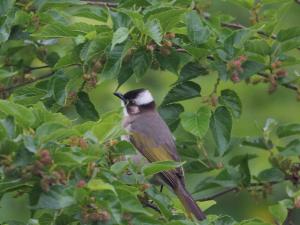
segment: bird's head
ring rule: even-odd
[[[155,103],[152,95],[149,90],[145,89],[136,89],[126,92],[128,93],[122,94],[118,92],[115,92],[114,95],[121,99],[122,103],[126,110],[125,113],[129,114],[130,115],[136,114],[147,111],[156,109],[155,108]]]

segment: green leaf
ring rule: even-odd
[[[96,56],[102,54],[110,42],[110,38],[109,38],[104,35],[103,37],[97,37],[97,38],[92,40],[84,45],[80,53],[80,59],[84,61],[86,63],[88,62]]]
[[[15,0],[1,0],[0,3],[0,16],[2,16],[6,15],[9,11],[10,10],[12,9],[15,3]]]
[[[123,187],[121,185],[116,187],[117,192],[119,197],[120,202],[123,210],[131,212],[140,213],[145,214],[151,216],[152,214],[142,207],[141,208],[141,204],[137,197],[137,191],[135,188],[131,188],[128,186]]]
[[[29,127],[33,125],[35,121],[35,118],[31,110],[28,108],[21,105],[10,102],[6,100],[0,100],[0,111],[7,115],[11,115],[11,116],[15,117],[16,121],[25,127]]]
[[[120,71],[118,75],[118,87],[122,87],[120,86],[123,85],[133,74],[134,73],[130,63],[122,63],[122,65]]]
[[[203,75],[207,75],[208,73],[207,69],[200,65],[199,63],[189,62],[181,69],[180,74],[178,81],[181,82],[183,82],[197,77]]]
[[[182,20],[183,14],[187,11],[184,9],[168,9],[154,14],[149,17],[148,20],[152,20],[155,19],[159,20],[161,26],[164,32],[170,31],[173,28]]]
[[[174,131],[177,127],[180,121],[179,115],[184,111],[184,109],[182,105],[178,104],[170,104],[168,105],[164,105],[160,107],[159,108],[158,110],[160,114],[171,130]]]
[[[209,108],[204,106],[199,108],[196,113],[192,113],[186,112],[182,113],[181,117],[181,121],[183,128],[187,131],[200,138],[203,138],[207,132],[209,127],[209,123],[211,114],[211,112]]]
[[[33,36],[41,38],[60,38],[71,37],[75,37],[80,34],[81,34],[81,32],[74,30],[71,29],[70,26],[67,26],[57,22],[52,22],[54,23],[46,24],[48,25],[42,27],[42,29],[37,33],[33,34]]]
[[[6,70],[2,69],[0,69],[0,81],[5,79],[8,78],[9,78],[17,74],[16,70],[15,72],[10,72]]]
[[[284,180],[285,175],[284,174],[282,171],[277,168],[269,168],[271,169],[267,169],[260,172],[258,176],[258,179],[263,182],[267,182],[280,181]]]
[[[78,98],[75,104],[76,110],[79,115],[84,119],[95,121],[97,121],[99,118],[98,112],[96,111],[95,107],[92,102],[91,102],[87,93],[85,92],[80,92],[77,94]]]
[[[231,115],[227,108],[223,106],[217,108],[215,112],[213,114],[210,121],[210,127],[212,131],[213,136],[217,146],[219,154],[223,155],[227,149],[228,149],[231,137],[232,121]]]
[[[10,224],[11,221],[22,223],[26,223],[29,219],[31,214],[29,206],[29,198],[28,194],[24,194],[20,196],[15,192],[8,192],[10,193],[5,193],[2,197],[0,203],[0,223],[2,223],[6,224],[7,221]]]
[[[142,48],[138,50],[133,54],[132,63],[132,65],[135,76],[136,74],[137,79],[141,79],[146,73],[150,67],[152,62],[152,56],[151,52],[146,50]]]
[[[277,149],[278,148],[280,152],[279,154],[286,157],[295,156],[299,156],[300,154],[300,141],[299,139],[295,139],[290,142],[284,147],[279,147],[278,145]]]
[[[127,27],[121,27],[119,28],[114,32],[112,40],[112,44],[111,49],[113,49],[117,43],[118,44],[122,43],[128,38],[129,32],[129,31]]]
[[[117,195],[116,191],[115,190],[114,186],[110,185],[112,184],[106,183],[102,180],[100,179],[93,179],[89,181],[87,185],[88,188],[93,191],[100,191],[107,190],[111,191],[115,194]]]
[[[150,37],[151,37],[159,46],[162,39],[162,29],[160,25],[160,23],[158,19],[154,19],[152,20],[148,20],[146,24],[145,23],[146,34]]]
[[[218,99],[220,104],[225,106],[232,114],[234,117],[238,118],[241,116],[242,110],[242,105],[241,101],[239,97],[235,91],[228,89],[226,89],[221,91],[221,95]]]
[[[172,88],[165,97],[162,104],[164,105],[175,102],[189,99],[197,97],[201,96],[200,95],[201,88],[198,84],[191,81],[188,81],[181,83]]]
[[[47,209],[60,209],[68,207],[74,204],[75,204],[75,200],[72,196],[72,192],[68,193],[70,192],[64,188],[60,187],[54,187],[56,188],[52,188],[49,192],[41,194],[37,205],[35,206],[36,208]]]
[[[129,164],[129,162],[127,161],[119,161],[121,162],[117,162],[112,165],[110,169],[113,173],[117,174],[121,174],[122,172],[128,168]]]
[[[246,42],[245,46],[246,50],[250,52],[257,53],[257,54],[265,56],[270,54],[271,52],[271,48],[265,40],[253,40]]]
[[[249,77],[258,73],[259,72],[263,71],[265,69],[265,65],[262,64],[254,61],[247,61],[242,65],[243,71],[244,72],[240,73],[240,78],[243,79],[249,78]]]
[[[194,10],[186,14],[186,21],[188,36],[191,42],[195,45],[199,45],[203,44],[207,42],[210,35],[210,32],[208,28],[204,26],[199,16],[196,11],[195,12]]]
[[[284,222],[288,214],[288,210],[287,209],[283,204],[279,203],[271,206],[269,206],[269,210],[273,217],[276,221],[278,224],[282,225]]]
[[[298,37],[300,37],[300,27],[298,26],[294,27],[293,27],[286,29],[284,29],[280,30],[277,36],[277,40],[281,42],[285,41]]]
[[[112,112],[113,113],[108,113],[102,116],[102,117],[91,129],[91,130],[96,137],[97,137],[100,142],[103,142],[109,139],[120,137],[124,132],[121,126],[121,122],[122,118],[120,114]]]
[[[109,52],[109,54],[102,72],[100,75],[100,78],[104,79],[102,80],[112,79],[118,76],[119,75],[122,64],[123,59],[127,54],[131,48],[133,43],[127,41],[126,43],[115,46],[113,50]]]
[[[283,138],[281,137],[286,137],[298,134],[300,134],[300,124],[294,123],[288,123],[290,124],[286,124],[279,126],[276,132],[278,136],[278,137]]]
[[[273,148],[273,144],[271,140],[267,139],[266,139],[263,137],[245,137],[242,142],[243,145],[248,146],[260,148],[264,149],[269,150]]]
[[[144,175],[147,176],[151,176],[160,172],[170,170],[175,169],[182,166],[184,163],[185,162],[169,161],[156,161],[158,162],[153,162],[145,165],[142,169]]]

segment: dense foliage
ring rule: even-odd
[[[188,188],[204,210],[215,204],[214,198],[232,191],[248,190],[261,198],[272,194],[272,185],[281,185],[287,192],[270,204],[269,209],[275,224],[292,223],[291,212],[300,212],[300,192],[297,188],[300,182],[300,123],[281,124],[270,118],[262,127],[260,136],[235,137],[231,135],[232,126],[242,114],[242,102],[234,88],[219,90],[219,84],[228,80],[234,83],[246,82],[250,85],[265,83],[270,94],[281,88],[289,88],[299,100],[300,94],[297,71],[288,69],[300,62],[292,53],[300,49],[300,27],[277,28],[278,17],[290,6],[299,7],[298,1],[278,0],[228,0],[224,2],[237,4],[249,13],[249,26],[242,25],[226,14],[209,14],[209,1],[175,0],[125,0],[109,4],[97,1],[59,0],[0,0],[0,102],[0,224],[20,224],[157,224],[180,225],[198,224],[263,225],[274,224],[257,218],[237,221],[229,216],[208,214],[208,219],[200,223],[187,219],[177,198],[166,188],[162,190],[150,182],[151,176],[160,171],[176,167],[177,163],[165,162],[136,165],[129,157],[137,153],[130,144],[119,138],[124,132],[121,127],[122,111],[117,104],[114,111],[99,115],[94,105],[89,96],[89,91],[106,80],[114,80],[119,88],[133,75],[139,83],[150,70],[166,70],[177,75],[178,79],[169,89],[158,109],[173,132],[180,126],[185,130],[185,135],[177,137],[178,150],[183,160],[186,174],[192,174],[194,179],[188,183]],[[253,159],[262,156],[256,152],[245,151],[246,146],[260,149],[269,155],[264,159],[269,167],[254,175],[248,163]],[[213,90],[209,93],[201,92],[201,76],[209,76],[214,73],[218,74]],[[194,112],[185,112],[181,102],[193,98],[199,98],[199,104],[195,106]]]

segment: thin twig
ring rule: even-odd
[[[118,5],[118,3],[107,2],[101,1],[86,0],[82,1],[90,5],[94,5],[103,7],[116,8]]]
[[[297,91],[299,90],[299,87],[297,85],[289,83],[280,83],[280,85],[284,87],[292,90]],[[269,74],[262,72],[260,72],[256,73],[260,76],[267,78],[269,77]]]
[[[230,192],[237,192],[239,189],[236,187],[231,187],[233,188],[229,188],[225,190],[214,194],[210,196],[197,199],[194,200],[198,201],[205,201],[212,200],[216,198],[221,196]]]
[[[1,88],[0,92],[9,92],[15,89],[26,85],[32,83],[36,82],[36,81],[48,78],[54,75],[55,73],[56,72],[51,72],[51,73],[40,76],[32,80],[27,80],[21,83],[16,84],[2,89]]]

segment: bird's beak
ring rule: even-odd
[[[121,99],[123,102],[126,102],[126,100],[123,94],[119,93],[120,92],[115,92],[114,95]]]

